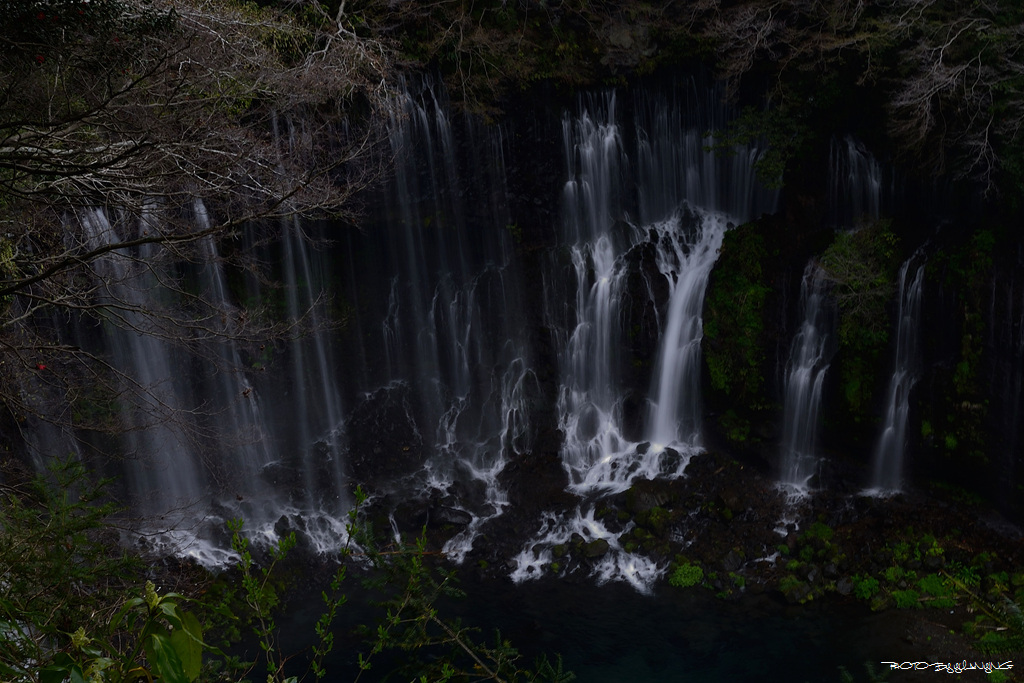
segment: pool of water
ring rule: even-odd
[[[561,655],[566,669],[575,672],[580,683],[794,683],[839,683],[841,665],[865,681],[864,662],[901,661],[912,655],[902,638],[909,615],[899,612],[872,613],[863,603],[840,604],[833,600],[792,607],[769,595],[751,595],[728,601],[715,598],[708,590],[697,588],[682,590],[666,586],[651,595],[642,595],[623,585],[565,581],[551,578],[519,585],[504,581],[463,580],[466,598],[439,604],[441,616],[461,618],[464,624],[478,627],[480,639],[491,640],[495,628],[531,661],[539,654]],[[299,651],[309,644],[319,604],[313,596],[309,600],[293,598],[289,617],[281,620],[285,650]],[[351,681],[355,674],[356,653],[363,649],[357,638],[341,636],[327,665],[330,681]],[[368,604],[354,579],[347,587],[350,603],[344,607],[338,626],[339,636],[357,623],[372,623],[382,612]],[[372,672],[361,680],[380,681],[392,661],[379,657]]]
[[[489,622],[500,624],[504,633],[524,651],[534,650],[562,654],[566,668],[576,672],[579,681],[658,683],[840,681],[839,665],[859,674],[864,661],[886,661],[900,654],[899,630],[889,617],[872,613],[862,605],[813,604],[790,607],[769,596],[747,596],[735,601],[721,601],[702,589],[679,590],[669,587],[645,597],[622,585],[575,585],[553,580],[515,588],[474,609]]]

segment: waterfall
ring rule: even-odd
[[[861,143],[850,135],[841,139],[833,138],[830,145],[829,175],[827,197],[831,223],[837,227],[853,227],[862,222],[877,221],[882,214],[883,206],[888,205],[895,193],[891,177],[887,183],[885,176],[888,175],[872,154]]]
[[[679,478],[701,445],[700,352],[704,290],[727,228],[776,208],[778,195],[755,182],[756,147],[743,147],[723,156],[706,149],[705,131],[724,126],[729,115],[716,88],[701,92],[692,81],[667,91],[606,92],[584,97],[561,121],[561,158],[566,172],[558,186],[529,198],[536,207],[561,205],[558,221],[517,227],[511,209],[504,157],[523,133],[450,113],[442,91],[428,84],[394,98],[385,140],[392,173],[361,196],[368,210],[356,229],[328,220],[283,219],[274,224],[247,225],[240,242],[198,241],[198,257],[181,263],[169,251],[148,267],[149,251],[113,252],[94,263],[98,280],[143,311],[162,303],[172,309],[188,297],[203,302],[197,325],[207,330],[182,347],[171,343],[144,318],[121,314],[123,330],[104,323],[94,342],[124,377],[146,390],[152,401],[125,413],[120,449],[137,456],[120,466],[138,513],[155,516],[180,505],[192,540],[217,537],[226,517],[243,517],[249,530],[268,540],[295,529],[323,550],[343,537],[349,485],[363,483],[398,528],[447,528],[447,557],[461,562],[487,524],[510,506],[504,479],[519,483],[512,462],[533,466],[555,450],[580,509],[567,516],[551,512],[551,538],[573,529],[607,541],[611,550],[599,576],[645,586],[665,568],[626,551],[595,522],[594,499],[627,489],[639,478]],[[84,229],[98,245],[116,239],[103,211],[83,212]],[[266,267],[259,275],[228,266],[220,250],[232,249]],[[278,334],[257,338],[241,334],[254,319]],[[197,231],[212,224],[205,207],[196,201],[192,213]],[[213,565],[226,557],[201,544],[190,551]],[[558,419],[540,423],[533,417],[553,407]],[[526,311],[534,286],[542,311]],[[282,133],[298,134],[288,121],[279,120]],[[167,287],[178,276],[187,286]]]
[[[541,390],[530,360],[506,197],[503,131],[468,118],[453,125],[441,96],[429,87],[397,98],[389,131],[395,173],[378,197],[374,229],[348,233],[340,246],[337,225],[287,218],[275,226],[247,225],[242,246],[248,256],[267,265],[273,284],[244,272],[227,272],[214,239],[198,240],[196,260],[183,264],[157,245],[111,252],[93,262],[97,285],[107,307],[96,332],[83,317],[81,340],[115,368],[122,433],[116,441],[125,458],[111,474],[121,474],[132,513],[159,524],[140,529],[150,541],[215,566],[230,556],[209,539],[222,537],[225,518],[242,517],[250,534],[271,540],[286,531],[300,531],[315,549],[328,550],[343,540],[350,481],[372,484],[378,495],[400,492],[407,500],[420,499],[433,517],[450,516],[461,529],[444,549],[457,562],[470,550],[480,528],[509,505],[497,478],[510,458],[533,448],[530,414]],[[79,218],[90,249],[112,244],[159,225],[155,206],[143,226],[111,225],[105,210],[84,210]],[[42,423],[33,429],[30,449],[69,452],[52,444],[58,432]],[[263,339],[241,335],[247,315],[280,334]],[[196,201],[191,214],[198,232],[210,228],[206,207]],[[184,306],[192,320],[177,330],[172,315]],[[147,314],[167,309],[166,318]]]
[[[138,401],[119,401],[125,426],[124,445],[127,457],[125,473],[133,510],[147,517],[157,517],[173,510],[193,506],[205,498],[206,475],[201,466],[200,443],[188,438],[191,405],[181,401],[188,389],[174,385],[182,359],[177,357],[169,341],[142,311],[150,304],[151,293],[158,288],[154,247],[146,245],[137,254],[117,249],[94,261],[101,303],[111,305],[110,315],[117,321],[104,324],[102,328],[118,379],[115,383],[129,385],[121,391]],[[78,215],[87,245],[93,249],[119,242],[122,238],[103,209],[88,209]],[[140,268],[148,257],[149,265]]]
[[[611,234],[613,219],[623,216],[618,194],[622,184],[620,174],[626,160],[618,127],[614,121],[616,102],[615,93],[609,93],[598,110],[604,120],[596,120],[586,110],[575,120],[563,118],[563,141],[569,175],[563,194],[563,217],[575,284],[576,321],[561,357],[563,379],[558,401],[559,427],[566,436],[561,456],[573,487],[606,484],[608,476],[587,480],[596,464],[613,470],[612,459],[629,451],[631,444],[623,437],[619,417],[617,372],[619,303],[626,270]],[[623,226],[631,243],[635,238],[633,226]]]
[[[568,258],[554,263],[546,281],[550,328],[558,330],[560,387],[557,407],[564,440],[560,454],[571,492],[584,499],[627,490],[636,478],[681,477],[692,455],[700,451],[700,352],[704,291],[725,232],[732,224],[774,209],[778,194],[761,187],[754,178],[755,148],[739,148],[731,157],[706,150],[705,131],[725,124],[727,114],[712,90],[700,98],[691,84],[663,96],[637,91],[631,112],[621,113],[616,92],[581,99],[577,115],[563,117],[563,151],[567,176],[562,195],[562,235]],[[621,548],[612,533],[581,508],[566,517],[550,514],[537,535],[516,559],[515,581],[536,578],[552,560],[547,548],[575,534],[608,543],[608,552],[594,571],[599,580],[625,580],[643,591],[665,568]],[[658,338],[644,425],[629,425],[621,379],[629,359],[624,339],[625,300],[633,307],[646,303],[656,319]],[[570,308],[557,285],[564,276],[574,284]],[[622,121],[631,114],[633,136],[627,136]],[[644,287],[628,289],[631,276]]]
[[[527,404],[539,389],[530,363],[512,241],[503,158],[505,142],[500,127],[484,127],[470,117],[452,122],[440,91],[428,85],[418,92],[408,90],[396,99],[390,118],[389,140],[394,159],[394,175],[379,199],[379,231],[362,235],[353,247],[365,261],[351,263],[357,325],[369,335],[364,391],[354,397],[356,418],[348,423],[350,459],[355,459],[355,478],[399,481],[428,503],[431,513],[469,520],[444,549],[449,558],[461,562],[483,524],[506,509],[508,500],[497,479],[511,457],[528,450],[532,441]],[[378,448],[389,469],[366,454]],[[399,424],[381,424],[384,415],[395,416]]]
[[[691,243],[676,231],[661,232],[659,243],[665,245],[659,252],[659,268],[670,283],[670,298],[652,394],[655,400],[652,406],[648,437],[655,449],[671,444],[685,444],[691,447],[700,446],[700,349],[703,336],[702,317],[704,294],[710,272],[716,260],[727,226],[723,216],[709,214],[703,217],[701,231]]]
[[[217,453],[221,462],[239,482],[236,496],[243,493],[263,499],[270,495],[270,491],[259,478],[260,470],[272,460],[260,394],[243,372],[242,356],[236,337],[239,331],[235,321],[240,312],[230,300],[224,271],[215,241],[207,237],[199,242],[200,253],[203,258],[199,276],[203,298],[212,308],[212,314],[207,321],[208,328],[218,331],[220,337],[204,352],[217,359],[208,373],[201,373],[196,382],[199,392],[191,400],[192,405],[208,404],[213,407],[208,431],[218,439]],[[204,203],[196,200],[192,209],[199,231],[209,230],[210,220]]]
[[[343,402],[338,385],[339,373],[329,337],[330,321],[326,319],[327,304],[322,299],[327,285],[324,260],[312,251],[297,217],[282,219],[280,237],[287,319],[298,329],[289,335],[289,345],[287,391],[293,403],[287,422],[275,421],[278,428],[278,442],[296,444],[293,450],[297,460],[294,466],[302,483],[301,490],[292,492],[294,505],[309,517],[315,511],[322,511],[340,518],[347,511],[348,499],[343,486]],[[300,334],[303,324],[304,320],[309,334]]]
[[[226,517],[242,517],[251,531],[270,537],[282,514],[291,515],[318,545],[335,545],[343,532],[341,522],[329,522],[329,538],[318,539],[313,519],[320,508],[314,500],[288,502],[299,487],[280,453],[303,452],[309,441],[277,440],[274,425],[304,423],[312,412],[302,401],[276,406],[268,417],[263,395],[277,390],[247,373],[240,324],[246,314],[233,303],[217,244],[208,237],[196,242],[199,262],[182,273],[167,264],[160,246],[147,245],[131,250],[116,250],[93,262],[105,309],[102,326],[103,350],[117,374],[113,383],[122,386],[116,401],[121,411],[120,446],[127,456],[122,471],[131,513],[141,518],[139,530],[152,546],[166,548],[214,565],[227,561],[228,552],[211,540],[221,534]],[[79,218],[88,243],[93,248],[124,239],[127,226],[112,227],[104,210],[84,211]],[[191,216],[199,233],[208,230],[211,221],[202,202],[194,201]],[[159,214],[155,208],[143,217],[139,230],[158,230]],[[287,382],[302,389],[302,397],[317,395],[295,376]],[[178,320],[178,307],[189,310],[190,320]],[[308,492],[315,490],[312,477],[306,478]]]
[[[908,278],[912,262],[919,261],[916,254],[902,264],[899,274],[899,305],[896,323],[896,346],[894,354],[894,371],[889,385],[886,419],[875,450],[872,483],[873,490],[894,491],[899,490],[901,483],[908,417],[910,392],[917,378],[918,366],[918,333],[924,272],[924,264],[917,265],[912,278]]]
[[[246,321],[252,312],[239,307],[216,242],[210,237],[196,238],[194,261],[181,262],[177,254],[153,244],[114,250],[92,261],[98,315],[72,318],[55,327],[106,365],[101,381],[74,398],[73,412],[108,413],[105,425],[116,437],[65,432],[62,445],[55,443],[55,429],[37,426],[30,441],[38,460],[72,450],[85,460],[97,440],[123,455],[116,468],[107,463],[105,471],[116,476],[136,532],[152,547],[192,557],[209,566],[230,561],[230,551],[220,543],[226,518],[243,517],[249,532],[272,539],[284,515],[294,528],[301,528],[318,548],[335,547],[344,534],[342,509],[338,505],[342,480],[333,472],[324,477],[324,455],[336,469],[340,459],[315,447],[314,439],[323,437],[324,411],[335,416],[325,422],[339,427],[339,403],[330,395],[333,369],[313,299],[319,278],[312,271],[305,245],[286,229],[283,233],[290,293],[286,316],[303,319],[316,333],[292,344],[289,372],[268,381],[262,371],[274,361],[274,349],[255,354]],[[160,208],[154,202],[135,225],[110,219],[118,214],[99,208],[82,210],[77,217],[83,241],[91,250],[162,230]],[[189,216],[197,233],[207,232],[212,224],[205,205],[196,199]],[[282,386],[299,390],[293,400],[268,402],[267,396],[282,397]],[[321,393],[302,375],[303,364],[320,383]],[[319,348],[320,355],[306,363],[310,345]],[[316,519],[325,510],[330,520]]]
[[[778,195],[756,184],[752,165],[758,154],[753,148],[738,148],[734,156],[713,154],[703,144],[707,126],[724,125],[726,116],[711,91],[703,102],[689,89],[680,89],[667,99],[640,91],[634,99],[635,140],[623,140],[616,92],[581,100],[579,115],[563,118],[563,147],[568,177],[562,193],[563,229],[575,284],[575,314],[564,325],[569,332],[559,359],[562,381],[558,404],[560,428],[566,436],[561,455],[574,493],[625,491],[635,477],[679,476],[700,441],[700,351],[703,299],[707,280],[730,220],[742,220],[774,207]],[[659,349],[653,377],[643,444],[626,437],[619,377],[622,352],[622,303],[627,275],[650,246],[654,255],[650,266],[667,284],[668,302],[651,302],[661,307]],[[642,222],[629,220],[628,208],[636,206]],[[637,162],[631,163],[626,146],[636,149]]]
[[[784,383],[784,404],[781,473],[781,482],[800,491],[806,490],[817,469],[818,463],[817,443],[820,430],[820,415],[822,388],[833,351],[832,331],[834,326],[834,312],[826,292],[826,283],[818,265],[812,260],[805,269],[801,284],[800,306],[803,320],[792,342]]]
[[[637,90],[634,107],[638,217],[642,225],[654,223],[672,214],[683,200],[704,210],[722,213],[738,224],[757,218],[764,213],[773,213],[777,207],[779,192],[766,187],[758,181],[754,165],[762,152],[757,145],[736,146],[730,150],[712,150],[707,138],[708,132],[726,128],[730,118],[724,91],[718,86],[701,89],[692,81],[664,91]]]

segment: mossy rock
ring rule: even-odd
[[[637,482],[625,493],[625,504],[628,511],[636,518],[642,513],[648,513],[654,508],[670,506],[677,496],[671,489],[671,483],[663,481],[642,480]]]
[[[595,559],[604,556],[609,551],[610,547],[608,541],[604,539],[597,539],[586,544],[583,548],[583,553],[586,558],[591,559]]]

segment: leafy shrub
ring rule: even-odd
[[[903,609],[920,607],[920,596],[917,591],[910,589],[905,590],[894,591],[893,594],[897,607]]]
[[[196,616],[180,607],[183,597],[173,592],[160,596],[150,580],[141,592],[142,564],[112,543],[107,518],[117,510],[110,504],[101,504],[105,482],[93,487],[82,464],[69,459],[51,467],[52,482],[41,476],[26,484],[0,489],[0,567],[4,567],[0,590],[0,679],[14,681],[155,680],[191,682],[199,676],[204,648],[203,630]]]
[[[723,240],[720,257],[709,282],[704,311],[704,358],[712,387],[730,396],[730,405],[744,408],[757,401],[763,390],[764,380],[762,368],[765,358],[765,308],[771,289],[766,281],[765,264],[771,263],[771,251],[757,225],[750,223],[727,232]],[[724,431],[735,441],[745,441],[749,433],[749,423],[734,410],[729,410],[721,420]]]
[[[885,569],[884,576],[887,581],[891,583],[897,583],[904,579],[910,579],[915,576],[914,572],[895,566]]]
[[[901,541],[893,545],[892,549],[893,559],[895,563],[903,563],[909,560],[911,556],[910,548],[910,544],[904,541]]]
[[[779,582],[779,590],[784,594],[800,587],[804,583],[798,578],[792,574],[788,574]]]
[[[821,266],[832,288],[839,310],[838,334],[840,350],[844,356],[841,372],[844,398],[854,414],[866,411],[873,398],[874,369],[888,341],[889,330],[886,307],[895,289],[898,264],[898,238],[887,221],[880,221],[857,231],[840,233],[821,257]]]
[[[872,577],[866,577],[862,578],[855,576],[853,577],[854,585],[854,595],[859,599],[866,600],[870,599],[878,593],[880,588],[878,580]]]
[[[948,571],[954,581],[962,584],[968,588],[974,588],[980,586],[980,574],[977,568],[966,566],[956,562],[950,564]]]
[[[930,574],[918,580],[918,587],[926,594],[937,597],[942,597],[950,595],[952,591],[942,578],[935,574]]]
[[[808,529],[805,534],[806,537],[811,538],[816,538],[826,542],[831,541],[834,535],[833,529],[821,522],[814,522]]]
[[[704,577],[703,569],[698,565],[683,561],[677,564],[669,578],[670,585],[680,588],[687,588],[698,584],[702,582]]]

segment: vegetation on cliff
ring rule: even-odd
[[[879,395],[879,374],[887,366],[883,359],[889,339],[890,321],[886,308],[896,292],[896,274],[900,260],[898,241],[888,221],[882,221],[855,231],[838,233],[833,243],[821,256],[821,267],[831,286],[831,294],[837,301],[839,313],[838,334],[843,396],[850,414],[856,420],[862,419],[872,408],[873,397]]]
[[[891,138],[896,155],[913,167],[973,179],[990,191],[1001,189],[1009,195],[1018,184],[1020,163],[1019,126],[1024,114],[1024,75],[1019,48],[1024,27],[1020,5],[1003,2],[940,2],[933,0],[906,0],[870,5],[853,2],[812,3],[797,0],[781,2],[743,2],[727,7],[699,4],[692,10],[694,24],[713,42],[715,59],[721,74],[738,89],[755,79],[765,79],[770,105],[797,120],[820,122],[823,128],[848,127],[867,138],[878,138],[877,124]]]
[[[772,261],[778,258],[777,245],[772,245],[767,241],[759,224],[753,223],[737,227],[725,234],[719,258],[710,277],[704,308],[704,337],[702,348],[712,394],[723,397],[717,402],[729,406],[718,418],[722,432],[733,442],[745,442],[749,436],[751,416],[767,409],[765,373],[766,350],[772,345],[767,333],[771,308],[767,304],[772,292],[769,276]]]
[[[993,294],[992,274],[996,253],[996,238],[992,230],[980,230],[941,250],[929,263],[926,272],[931,282],[952,293],[950,324],[956,332],[956,349],[951,349],[950,368],[936,378],[936,390],[923,401],[922,440],[928,452],[945,472],[968,471],[973,479],[990,470],[993,438],[989,431],[990,400],[982,376],[985,360],[986,321],[984,313]]]
[[[805,139],[847,129],[876,142],[888,136],[896,156],[912,168],[975,180],[988,191],[1003,190],[1008,198],[1021,180],[1022,158],[1019,125],[1024,116],[1024,60],[1018,47],[1024,38],[1021,6],[1006,1],[945,3],[937,0],[903,0],[869,5],[849,0],[819,4],[800,0],[653,4],[639,0],[441,0],[427,4],[369,1],[349,9],[348,20],[356,32],[389,40],[405,63],[437,67],[445,77],[453,96],[475,110],[495,111],[504,97],[543,79],[569,88],[598,83],[616,84],[662,67],[700,64],[710,67],[730,84],[732,92],[759,103],[738,121],[734,134],[768,133],[774,151],[762,161],[766,177],[775,178],[786,164],[799,162]]]

